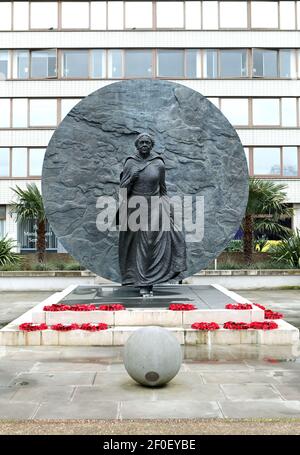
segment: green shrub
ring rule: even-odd
[[[241,240],[231,240],[229,244],[227,246],[225,250],[227,252],[242,252],[243,250],[243,241]]]
[[[74,271],[82,270],[86,269],[79,264],[80,263],[74,262],[69,262],[71,263],[66,263],[65,266],[65,270]]]
[[[298,228],[295,233],[287,238],[281,240],[280,244],[277,245],[270,248],[269,252],[271,256],[275,262],[279,262],[287,264],[293,268],[300,268],[300,231]]]
[[[15,246],[15,241],[11,239],[7,238],[7,236],[3,237],[5,238],[0,239],[0,266],[5,266],[14,264],[18,264],[21,262],[21,258],[19,254],[12,251],[12,250]]]

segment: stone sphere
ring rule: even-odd
[[[175,377],[179,370],[182,362],[182,353],[180,344],[174,335],[164,328],[154,326],[150,326],[138,330],[133,333],[127,341],[124,347],[124,365],[129,375],[137,382],[143,385],[153,387],[165,384]]]

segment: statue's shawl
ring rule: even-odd
[[[136,171],[140,172],[142,171],[157,159],[162,161],[165,164],[163,157],[154,152],[150,152],[149,156],[146,158],[141,157],[139,153],[137,153],[134,155],[127,157],[124,162],[123,170],[120,174],[120,178],[121,186],[127,186],[127,184],[131,178],[132,172],[137,172]],[[125,165],[130,164],[131,165]]]

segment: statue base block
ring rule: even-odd
[[[297,343],[299,339],[299,330],[285,321],[277,319],[278,329],[268,331],[258,330],[243,330],[239,331],[224,329],[223,324],[228,321],[241,322],[264,322],[264,311],[239,295],[218,285],[207,286],[191,285],[162,285],[154,288],[153,295],[148,298],[140,297],[138,288],[113,285],[104,286],[70,286],[63,291],[54,294],[0,330],[0,346],[38,346],[42,345],[55,346],[123,346],[133,331],[146,326],[159,326],[167,328],[175,335],[180,343],[185,345],[216,344],[227,345],[231,344],[286,345]],[[78,304],[100,304],[122,303],[127,310],[115,311],[43,311],[44,306],[59,304],[73,305]],[[80,330],[74,330],[67,332],[61,332],[50,329],[53,324],[95,323],[105,323],[110,327],[106,330],[95,332]],[[213,332],[193,330],[190,326],[195,322],[217,322],[221,328]],[[19,325],[26,322],[30,322],[38,324],[44,323],[48,325],[49,329],[40,331],[26,332],[19,330]],[[195,305],[196,309],[191,311],[172,311],[168,309],[171,303],[187,303]],[[233,310],[225,309],[225,305],[231,303],[251,303],[252,309],[247,310]]]

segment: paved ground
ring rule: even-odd
[[[48,347],[0,348],[0,419],[6,419],[0,426],[0,432],[37,431],[32,429],[33,420],[27,420],[26,426],[20,419],[36,419],[41,422],[40,429],[49,428],[45,419],[59,419],[58,427],[51,425],[52,431],[65,431],[101,433],[101,422],[94,422],[87,428],[85,423],[75,422],[69,427],[64,425],[64,419],[113,419],[108,428],[116,428],[115,420],[123,422],[119,428],[122,434],[165,431],[166,435],[171,427],[179,434],[187,431],[187,422],[176,426],[174,421],[165,427],[154,419],[213,419],[211,425],[206,421],[193,421],[191,428],[196,432],[209,434],[213,430],[222,434],[245,431],[271,434],[277,432],[299,434],[300,410],[300,347],[260,347],[246,346],[215,347],[203,346],[186,348],[184,364],[180,372],[171,383],[162,388],[150,389],[140,386],[129,378],[122,364],[122,348],[100,347]],[[255,301],[285,312],[289,321],[296,321],[300,305],[300,291],[241,291],[240,294]],[[47,298],[48,293],[28,294],[0,293],[0,320],[6,323],[43,298]],[[242,427],[229,425],[225,419],[256,419],[299,419],[295,421],[273,422],[244,422]],[[135,431],[131,421],[139,418],[139,424]],[[10,419],[20,422],[9,423]]]

